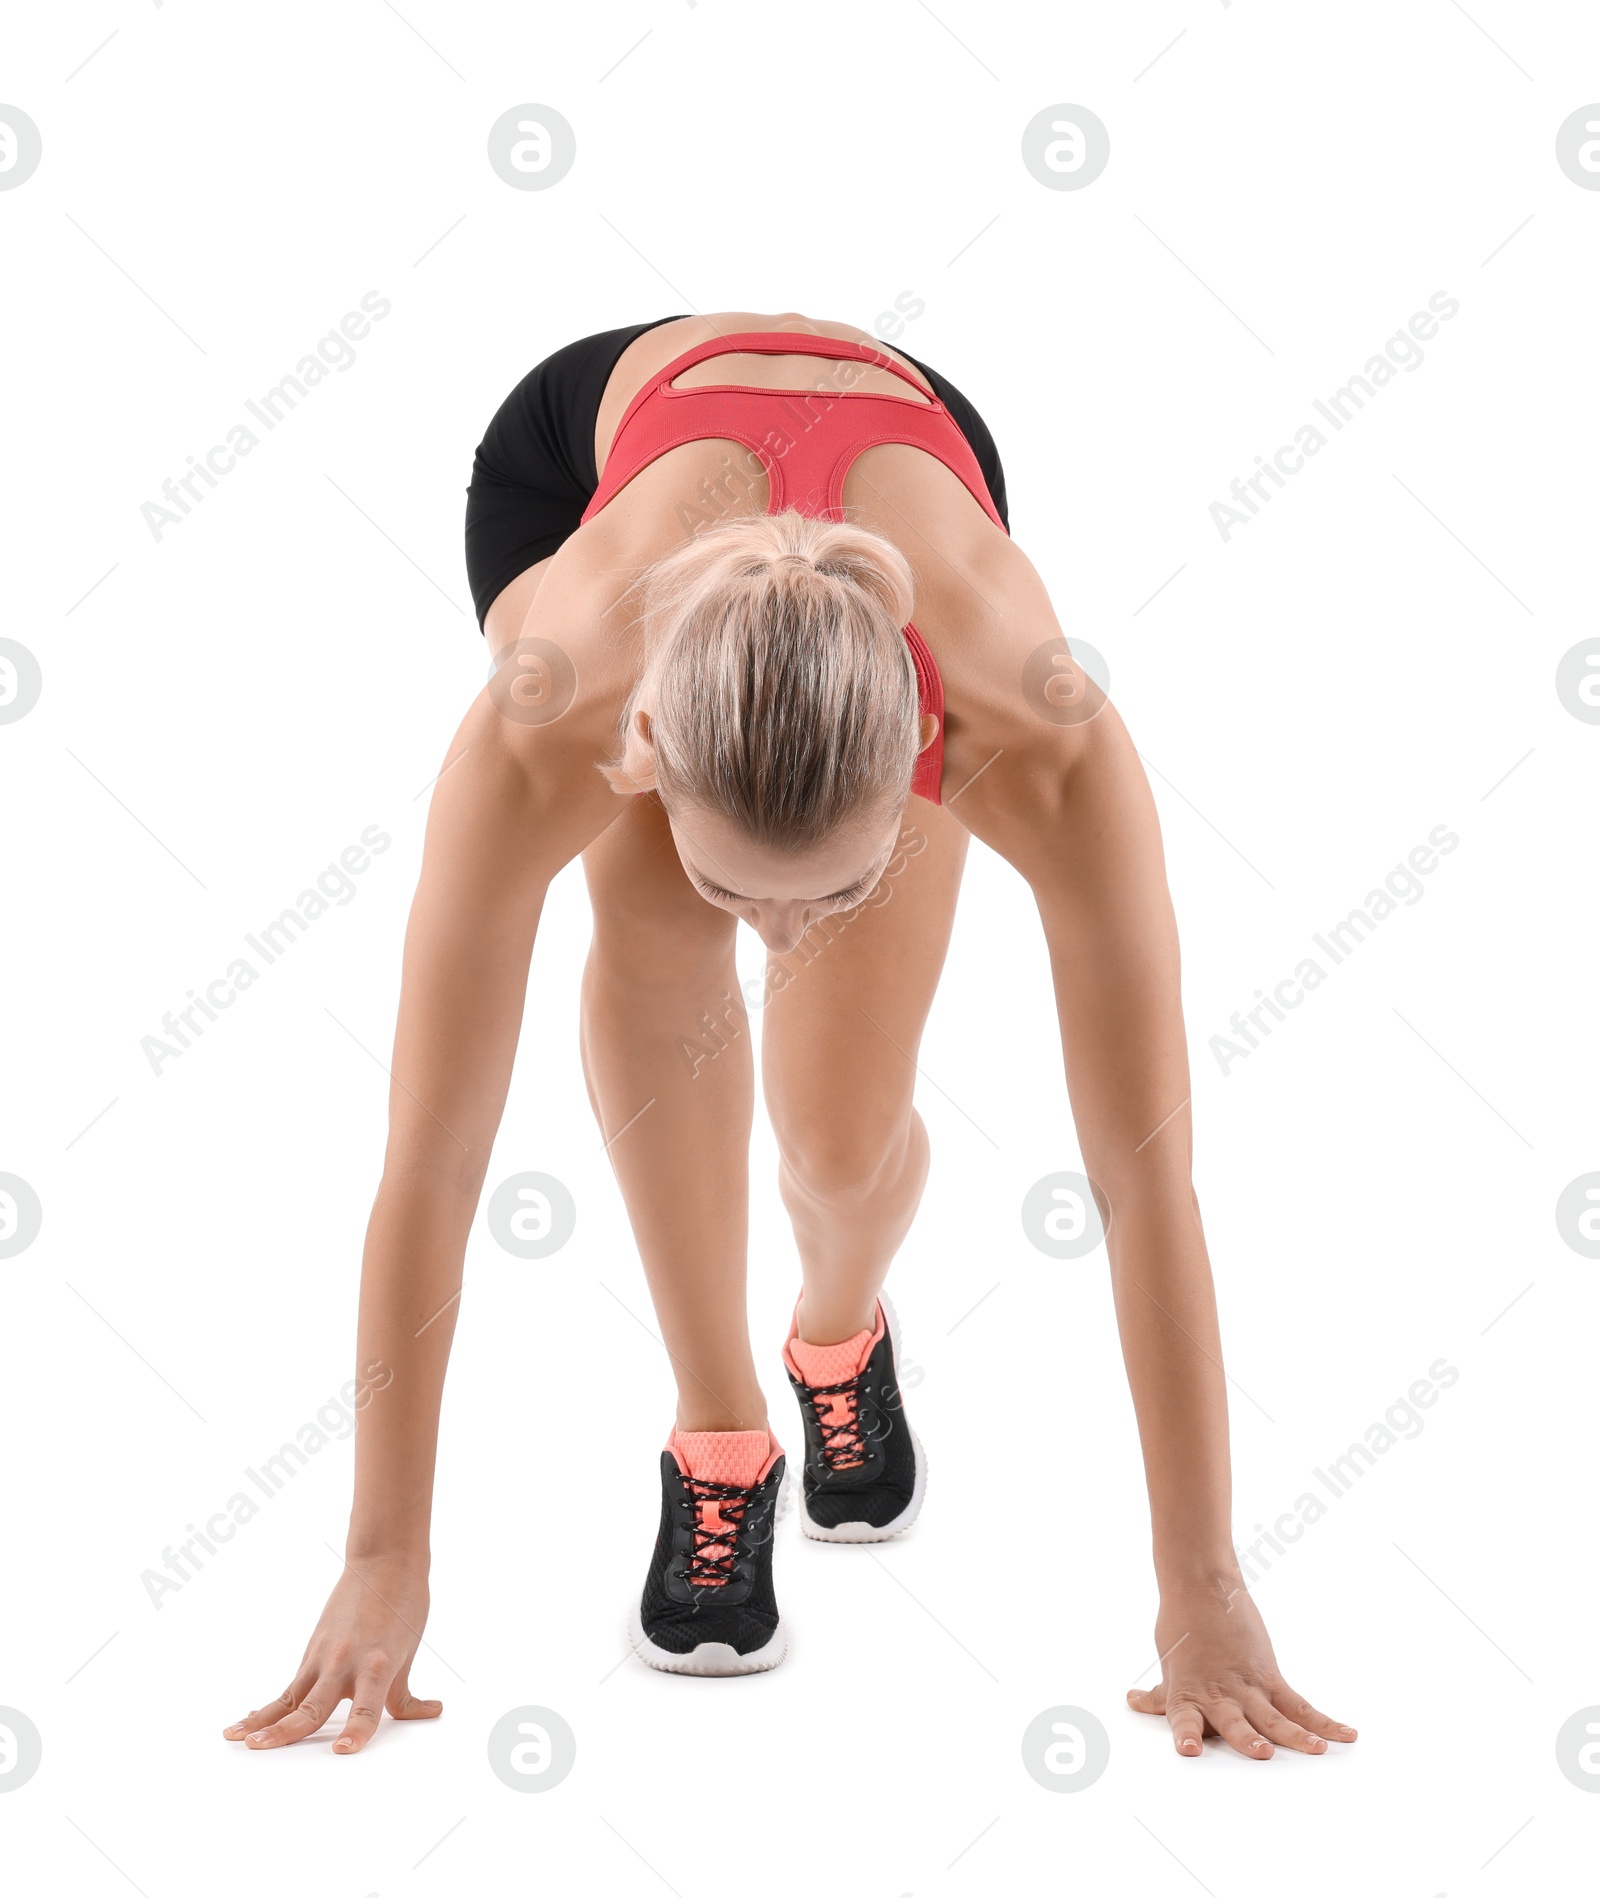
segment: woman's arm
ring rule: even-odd
[[[1154,807],[1132,745],[1108,704],[1079,736],[1051,799],[1006,851],[1033,888],[1047,940],[1071,1102],[1086,1170],[1101,1196],[1118,1318],[1148,1473],[1156,1571],[1163,1590],[1231,1583],[1233,1572],[1226,1389],[1208,1256],[1191,1181],[1190,1082],[1180,1000],[1178,944]],[[1041,774],[1033,774],[1033,799],[1041,796]]]
[[[992,736],[1011,740],[954,806],[966,824],[1019,869],[1035,893],[1049,949],[1070,1096],[1086,1169],[1102,1198],[1115,1305],[1146,1470],[1161,1607],[1155,1632],[1165,1674],[1160,1687],[1128,1696],[1135,1708],[1168,1716],[1179,1753],[1198,1754],[1203,1733],[1217,1732],[1248,1757],[1269,1757],[1273,1741],[1310,1752],[1355,1733],[1321,1714],[1284,1682],[1233,1555],[1226,1385],[1210,1267],[1191,1175],[1190,1083],[1180,996],[1178,944],[1154,804],[1131,740],[1113,708],[1079,672],[1081,723],[1056,726],[1027,712],[994,726]]]
[[[346,1565],[289,1690],[225,1732],[258,1748],[285,1744],[318,1730],[342,1697],[353,1703],[335,1751],[356,1752],[376,1729],[383,1705],[397,1718],[432,1717],[441,1706],[410,1695],[409,1671],[426,1617],[430,1511],[442,1388],[454,1329],[466,1245],[510,1081],[535,933],[548,883],[620,812],[619,800],[592,765],[605,748],[588,716],[535,727],[507,720],[486,691],[473,705],[450,748],[430,808],[422,867],[406,933],[383,1174],[367,1229],[361,1283],[356,1370],[362,1394]]]

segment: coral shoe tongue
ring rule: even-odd
[[[700,1431],[688,1432],[675,1429],[670,1444],[686,1474],[701,1480],[743,1488],[753,1487],[758,1481],[775,1448],[766,1430],[723,1432]]]
[[[703,1494],[701,1486],[749,1490],[758,1484],[766,1467],[779,1452],[768,1431],[686,1432],[674,1428],[668,1446],[692,1483],[696,1527],[695,1548],[689,1571],[691,1583],[703,1587],[723,1586],[733,1578],[736,1539],[745,1514],[748,1498]]]
[[[866,1328],[843,1342],[830,1344],[810,1344],[796,1336],[789,1340],[788,1349],[805,1382],[814,1387],[840,1383],[856,1376],[865,1367],[877,1334],[875,1328]]]
[[[831,1469],[840,1470],[859,1468],[864,1459],[857,1417],[858,1398],[854,1391],[830,1388],[851,1383],[864,1370],[886,1325],[880,1304],[875,1325],[862,1330],[842,1342],[827,1344],[807,1343],[794,1330],[785,1347],[793,1369],[813,1393],[811,1400],[823,1429],[823,1457]]]

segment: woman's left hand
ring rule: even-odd
[[[1167,1717],[1179,1755],[1199,1756],[1203,1737],[1215,1733],[1248,1759],[1270,1759],[1276,1743],[1305,1753],[1325,1753],[1328,1741],[1354,1742],[1357,1731],[1320,1712],[1282,1678],[1260,1612],[1241,1582],[1231,1594],[1214,1588],[1164,1593],[1156,1627],[1157,1651],[1164,1656],[1162,1682],[1150,1689],[1130,1689],[1127,1698],[1134,1710]]]

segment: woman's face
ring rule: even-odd
[[[871,893],[893,856],[902,821],[898,810],[887,821],[874,818],[807,853],[779,856],[754,844],[725,818],[693,809],[670,819],[673,836],[684,870],[701,897],[749,922],[770,952],[782,954],[794,949],[810,926],[821,918],[857,906]]]

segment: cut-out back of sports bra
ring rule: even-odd
[[[867,345],[803,333],[749,332],[720,337],[697,346],[667,364],[634,395],[616,430],[599,484],[581,518],[586,522],[603,509],[643,468],[674,447],[705,439],[732,439],[749,449],[760,461],[769,481],[769,514],[791,507],[808,516],[842,520],[844,479],[856,458],[873,445],[906,445],[926,451],[956,474],[996,526],[1005,532],[972,449],[949,411],[895,359]],[[859,363],[891,372],[917,392],[915,397],[830,386],[827,378],[808,391],[726,384],[674,387],[677,377],[701,362],[725,354],[791,355]],[[920,710],[939,719],[938,734],[918,757],[913,792],[938,804],[943,761],[944,695],[938,668],[922,637],[909,622],[903,630],[917,671]]]

